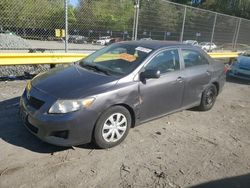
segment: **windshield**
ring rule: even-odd
[[[126,75],[135,69],[152,51],[152,49],[147,48],[139,46],[117,43],[101,49],[90,55],[86,58],[81,61],[79,65],[82,67],[89,69],[94,69],[100,72],[102,72],[106,74],[115,75]]]

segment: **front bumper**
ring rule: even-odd
[[[94,111],[85,109],[78,111],[65,114],[49,114],[43,109],[46,108],[46,103],[38,110],[29,105],[26,97],[26,93],[25,91],[20,100],[20,115],[23,121],[26,128],[33,134],[42,140],[49,143],[60,146],[71,146],[83,144],[90,142],[92,137],[92,132],[98,115]],[[36,91],[32,90],[32,95],[35,95]]]
[[[241,68],[232,67],[232,68],[228,73],[229,77],[230,76],[236,77],[241,79],[250,80],[250,70],[241,69]]]

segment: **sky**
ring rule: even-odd
[[[73,4],[71,5],[76,6],[78,4],[78,0],[69,0],[70,4]]]

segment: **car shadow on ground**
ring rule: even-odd
[[[230,76],[227,75],[226,80],[226,82],[234,83],[239,84],[246,85],[250,85],[250,80],[246,80],[238,78],[237,78]]]
[[[250,186],[250,174],[246,174],[244,175],[238,176],[222,179],[217,180],[213,181],[212,181],[198,185],[191,187],[194,188],[249,188]]]
[[[24,126],[19,115],[19,97],[18,97],[3,101],[0,102],[0,138],[10,144],[20,147],[22,147],[29,150],[40,153],[51,153],[65,150],[70,148],[63,147],[59,147],[48,144],[44,142],[43,142],[30,133]]]

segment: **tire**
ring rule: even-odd
[[[217,94],[217,89],[215,85],[213,84],[212,84],[203,91],[200,105],[198,108],[200,111],[206,111],[210,110],[213,106],[216,100]]]
[[[125,107],[119,106],[113,106],[105,111],[99,118],[96,123],[94,132],[93,137],[94,143],[100,148],[110,148],[115,146],[121,143],[126,137],[128,133],[131,126],[131,117],[130,113]]]

